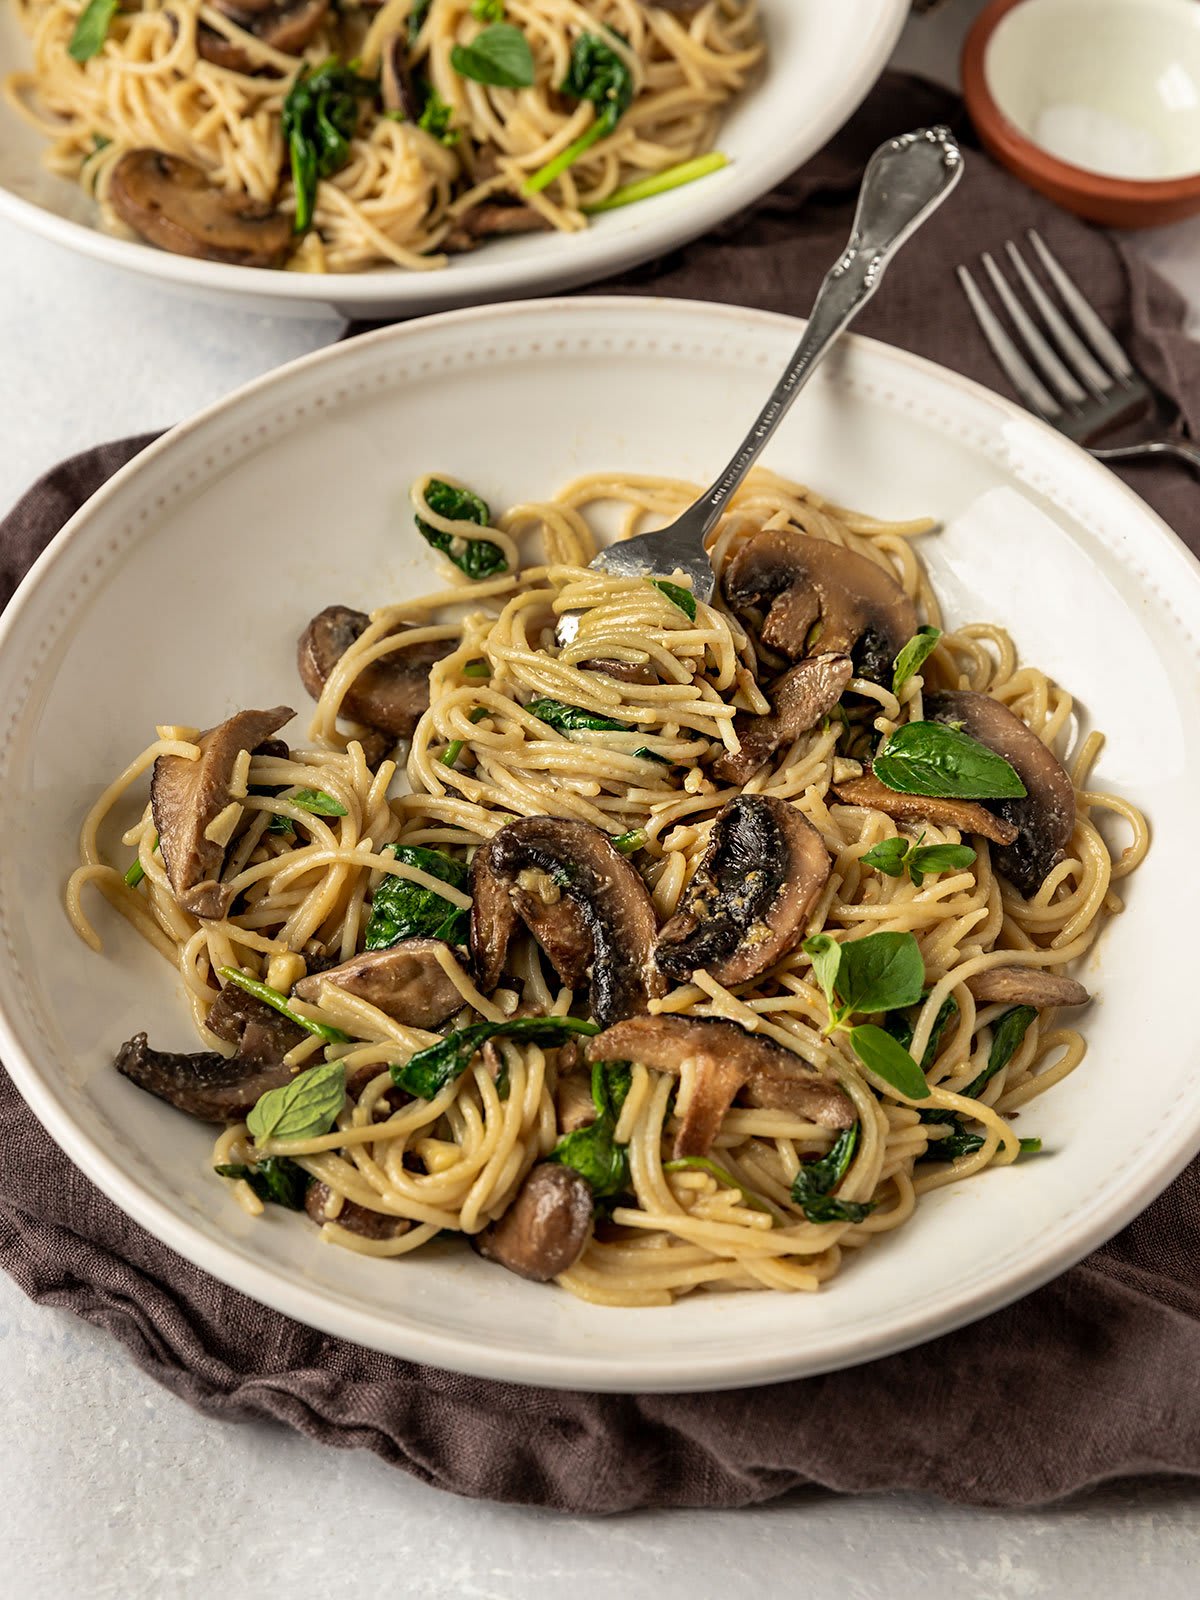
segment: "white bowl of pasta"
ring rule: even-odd
[[[330,0],[161,0],[118,10],[113,0],[7,0],[0,12],[0,212],[58,242],[196,294],[241,296],[283,309],[323,303],[355,317],[409,314],[536,293],[600,279],[672,249],[748,205],[811,156],[851,115],[882,70],[908,9],[906,0],[699,0],[697,4],[611,0],[389,0],[382,8],[330,10]]]
[[[64,1150],[141,1225],[229,1284],[314,1326],[408,1358],[517,1381],[621,1391],[760,1383],[855,1363],[939,1334],[1031,1290],[1112,1233],[1168,1183],[1200,1143],[1200,1072],[1163,996],[1186,991],[1191,953],[1170,928],[1192,887],[1200,579],[1192,557],[1117,478],[1004,400],[912,357],[853,337],[805,394],[719,535],[727,601],[693,610],[678,593],[581,577],[591,538],[670,514],[718,465],[798,336],[794,321],[733,308],[602,298],[452,313],[353,341],[262,379],[148,449],[80,512],[39,563],[1,623],[0,1057]],[[782,549],[827,557],[817,638],[800,604],[799,665],[780,663],[787,640],[744,607],[749,557]],[[897,775],[914,729],[1023,777],[1024,801],[933,799]],[[760,748],[753,773],[734,771],[791,672],[846,659],[826,715]],[[357,980],[401,953],[416,984],[398,1006]],[[535,1180],[560,1231],[504,1229]],[[554,604],[587,608],[569,660],[551,644]],[[392,692],[415,731],[407,755],[379,733]],[[722,836],[745,856],[741,877],[710,857]],[[427,529],[460,564],[443,563],[414,526],[413,492]],[[915,630],[899,680],[888,629]],[[856,790],[872,760],[890,801]],[[425,603],[453,577],[462,604]],[[843,954],[888,951],[868,972]],[[187,809],[200,772],[207,813]]]

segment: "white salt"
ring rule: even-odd
[[[1154,179],[1161,174],[1166,163],[1166,153],[1160,139],[1150,132],[1111,113],[1081,104],[1063,103],[1048,106],[1040,112],[1034,132],[1035,142],[1050,155],[1081,168],[1113,177],[1131,179]]]

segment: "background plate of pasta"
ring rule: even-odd
[[[310,1324],[410,1358],[515,1380],[630,1391],[755,1383],[852,1363],[932,1336],[1030,1290],[1117,1229],[1181,1168],[1200,1138],[1200,1075],[1182,1004],[1190,979],[1200,588],[1193,559],[1117,479],[1003,400],[916,359],[856,338],[808,391],[716,532],[711,604],[672,574],[633,583],[587,570],[597,544],[671,519],[713,471],[797,336],[793,322],[738,309],[603,298],[452,313],[342,345],[261,380],[148,449],[77,516],[27,580],[0,633],[0,1054],[31,1105],[72,1158],[137,1221],[221,1279]],[[555,642],[562,613],[579,615],[573,643]]]
[[[350,316],[425,311],[565,287],[616,273],[699,235],[766,192],[820,148],[858,106],[882,69],[909,7],[898,0],[570,0],[5,0],[0,10],[0,213],[93,256],[205,293],[245,295],[265,303],[330,303]]]

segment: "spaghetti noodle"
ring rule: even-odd
[[[1082,1062],[1085,1042],[1043,1001],[1020,1006],[982,997],[1077,962],[1122,904],[1119,887],[1148,849],[1147,825],[1131,804],[1089,786],[1101,736],[1083,739],[1069,769],[1076,816],[1067,842],[1032,893],[1021,894],[998,868],[1004,848],[947,821],[899,822],[881,808],[839,798],[904,729],[934,727],[938,696],[980,697],[1011,712],[1044,750],[1065,745],[1073,729],[1070,694],[1018,658],[1009,635],[992,623],[946,628],[914,541],[928,522],[886,523],[840,508],[777,475],[757,470],[734,499],[712,549],[725,589],[708,605],[677,588],[588,571],[604,518],[624,537],[671,519],[695,499],[695,485],[654,477],[594,475],[498,518],[445,514],[447,480],[421,479],[412,494],[426,536],[443,534],[456,582],[442,592],[386,605],[366,619],[325,678],[306,749],[257,746],[230,780],[237,816],[220,874],[226,915],[205,920],[182,909],[149,805],[125,837],[138,853],[130,873],[106,864],[97,839],[107,817],[154,763],[198,761],[198,730],[167,725],[94,805],[66,900],[77,932],[100,947],[83,902],[91,884],[178,968],[205,1047],[229,1055],[229,1035],[207,1027],[222,982],[265,982],[308,1029],[285,1057],[293,1073],[340,1061],[348,1090],[322,1130],[284,1137],[238,1116],[219,1138],[216,1159],[252,1210],[262,1206],[249,1184],[271,1160],[293,1164],[327,1240],[369,1255],[407,1255],[446,1229],[487,1242],[549,1163],[572,1167],[571,1138],[590,1137],[587,1180],[596,1192],[576,1254],[553,1275],[563,1287],[596,1304],[658,1306],[699,1288],[816,1290],[853,1251],[908,1221],[929,1189],[1015,1162],[1023,1149],[1010,1119]],[[446,1022],[502,1030],[421,1094],[410,1071],[448,1039],[320,976],[330,963],[359,960],[389,883],[436,897],[440,915],[464,918],[484,879],[465,865],[542,818],[624,852],[660,926],[691,904],[731,805],[775,803],[817,838],[827,872],[787,945],[751,979],[722,981],[716,960],[668,982],[660,930],[659,975],[634,1021],[641,1030],[664,1018],[725,1025],[727,1038],[777,1052],[846,1109],[841,1120],[740,1092],[721,1113],[703,1152],[679,1153],[704,1062],[688,1057],[673,1071],[635,1055],[611,1078],[586,1016],[608,1007],[598,969],[565,983],[570,941],[547,918],[584,876],[525,869],[507,885],[531,935],[518,930],[495,984],[485,981],[487,926],[435,940],[426,979],[451,986]],[[777,700],[780,664],[765,642],[770,626],[729,601],[744,553],[774,535],[867,561],[922,620],[925,661],[907,677],[853,673],[835,706],[734,786],[713,771]],[[823,962],[879,933],[919,953],[919,990],[894,1007],[861,1002],[918,1076],[892,1082]],[[439,653],[401,777],[392,758],[367,762],[359,716],[379,665],[421,648]],[[468,540],[490,549],[502,569],[472,583],[461,572]],[[560,650],[554,624],[565,610],[581,613],[577,638]],[[1115,853],[1099,823],[1108,813],[1129,836]],[[591,1107],[580,1052],[597,1054]],[[521,1040],[520,1020],[542,1019],[538,1037]],[[567,1017],[583,1032],[570,1039],[551,1030]]]

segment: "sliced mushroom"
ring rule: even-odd
[[[381,47],[380,85],[382,102],[385,110],[401,113],[406,120],[415,123],[419,121],[422,109],[415,91],[408,61],[408,44],[406,33],[394,33],[384,40]]]
[[[367,1001],[388,1016],[404,1025],[426,1029],[435,1029],[463,1005],[461,993],[436,958],[443,942],[429,938],[410,938],[386,949],[360,954],[320,974],[307,976],[295,985],[295,995],[307,1001],[318,1002],[322,985],[330,985]]]
[[[547,1282],[570,1269],[583,1252],[591,1232],[593,1208],[592,1191],[584,1178],[572,1169],[549,1161],[534,1165],[505,1214],[471,1241],[479,1254],[534,1282]]]
[[[569,1134],[591,1125],[597,1119],[597,1108],[591,1092],[590,1077],[583,1072],[572,1071],[560,1075],[555,1090],[557,1129],[560,1135]]]
[[[521,235],[552,230],[552,224],[533,207],[492,199],[482,201],[460,215],[443,242],[442,248],[449,253],[463,253],[473,250],[484,240],[502,236]]]
[[[1064,859],[1074,831],[1076,816],[1075,791],[1071,779],[1052,751],[1006,706],[988,695],[963,690],[928,694],[924,701],[925,715],[932,720],[960,725],[966,733],[1002,756],[1014,768],[1027,790],[1026,798],[988,801],[988,809],[1018,830],[1016,840],[994,854],[996,868],[1027,898],[1035,894],[1050,871]]]
[[[328,1222],[359,1236],[373,1240],[389,1240],[402,1236],[410,1230],[412,1223],[406,1219],[371,1209],[348,1199],[343,1199],[340,1209],[333,1215],[327,1215],[327,1211],[334,1193],[324,1182],[314,1181],[308,1187],[305,1198],[305,1209],[310,1218],[320,1226]]]
[[[745,982],[764,972],[796,945],[830,872],[830,859],[821,837],[793,804],[763,795],[742,795],[727,804],[717,816],[707,852],[683,894],[680,908],[663,928],[656,951],[657,967],[673,981],[682,984],[700,967],[723,985]]]
[[[1019,966],[990,968],[967,979],[966,986],[975,999],[983,1003],[1000,1003],[1045,1008],[1063,1006],[1071,1007],[1086,1004],[1090,999],[1089,991],[1079,982],[1064,975],[1041,969]]]
[[[108,197],[119,216],[146,240],[172,253],[250,267],[276,268],[282,266],[291,250],[293,237],[291,221],[271,206],[245,195],[229,194],[213,186],[198,165],[154,149],[134,149],[122,156],[112,171]]]
[[[429,669],[455,647],[453,641],[427,641],[410,646],[400,645],[364,669],[347,690],[340,708],[344,716],[387,734],[393,740],[410,738],[422,714],[429,708]],[[369,626],[370,618],[366,614],[341,605],[332,605],[313,618],[298,641],[298,670],[305,688],[316,700],[341,657]],[[401,626],[391,637],[402,638],[407,629]]]
[[[749,1104],[785,1109],[821,1126],[840,1129],[852,1126],[857,1117],[852,1103],[840,1087],[790,1051],[727,1020],[662,1016],[628,1019],[587,1040],[586,1051],[589,1060],[624,1060],[690,1080],[690,1091],[676,1109],[680,1120],[674,1147],[675,1158],[707,1155],[732,1104],[739,1093]]]
[[[212,0],[213,7],[264,44],[282,53],[300,56],[325,22],[330,9],[330,0]],[[250,75],[263,69],[237,42],[202,23],[197,28],[196,40],[197,54],[223,69]]]
[[[144,1031],[122,1045],[114,1061],[117,1070],[137,1085],[197,1119],[208,1122],[229,1122],[243,1120],[263,1093],[281,1086],[292,1078],[292,1071],[280,1061],[263,1063],[238,1056],[227,1058],[215,1053],[180,1054],[153,1050]]]
[[[472,865],[471,948],[481,989],[490,993],[498,984],[508,946],[520,921],[525,921],[566,983],[573,987],[587,976],[592,1014],[604,1025],[644,1011],[660,984],[651,959],[657,924],[648,889],[635,869],[603,832],[587,823],[546,817],[523,818],[505,827],[476,852]]]
[[[816,648],[825,653],[853,655],[858,675],[882,683],[889,678],[895,656],[918,629],[915,608],[894,575],[856,551],[788,529],[763,531],[743,545],[725,570],[724,590],[731,607],[739,613],[766,607],[759,634],[764,644],[789,660],[799,660]]]
[[[938,826],[952,826],[962,834],[977,834],[1001,845],[1010,845],[1017,838],[1017,829],[979,803],[902,794],[888,788],[871,773],[835,784],[832,791],[842,803],[877,810],[898,820],[922,820]]]
[[[656,685],[659,681],[658,676],[649,664],[645,664],[612,659],[597,658],[582,661],[578,663],[580,669],[605,675],[617,681],[629,684],[648,686]]]
[[[231,802],[230,785],[237,758],[243,750],[251,752],[293,717],[291,708],[281,706],[268,711],[242,711],[201,735],[198,742],[202,754],[197,760],[162,754],[155,760],[150,789],[152,813],[166,872],[176,899],[184,910],[202,919],[219,919],[228,912],[232,891],[218,881],[227,846],[207,833]]]
[[[275,1010],[231,983],[220,992],[205,1017],[205,1027],[219,1038],[237,1047],[238,1058],[249,1065],[275,1066],[308,1035],[305,1031]]]
[[[740,711],[734,722],[734,730],[742,744],[738,753],[725,752],[713,765],[712,772],[721,782],[742,785],[780,749],[811,729],[838,704],[853,675],[853,663],[847,654],[821,654],[802,661],[784,673],[771,690],[772,711],[764,716]]]

